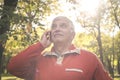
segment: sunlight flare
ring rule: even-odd
[[[100,0],[83,0],[78,4],[82,7],[80,7],[81,11],[89,13],[91,15],[95,15],[96,14],[96,10],[98,7],[100,3]]]

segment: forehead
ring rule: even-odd
[[[53,20],[52,24],[53,22],[53,24],[59,21],[60,22],[68,23],[68,25],[71,21],[66,17],[57,17]]]

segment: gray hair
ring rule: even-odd
[[[59,16],[55,18],[54,18],[53,22],[60,19],[65,19],[70,25],[72,29],[71,29],[74,33],[75,31],[74,27],[75,29],[73,22],[67,17],[63,16]]]

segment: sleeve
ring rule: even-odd
[[[105,69],[101,61],[97,58],[97,65],[94,75],[93,80],[113,80],[111,76],[109,74]]]
[[[9,71],[11,74],[21,78],[27,79],[32,77],[30,76],[34,75],[32,74],[34,73],[36,64],[39,56],[41,56],[41,52],[45,49],[44,48],[40,42],[37,43],[30,46],[26,49],[21,52],[17,55],[11,58],[7,66],[8,73]],[[29,80],[31,80],[30,78]]]

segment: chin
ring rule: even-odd
[[[55,39],[54,38],[53,43],[64,42],[64,40],[60,39]]]

